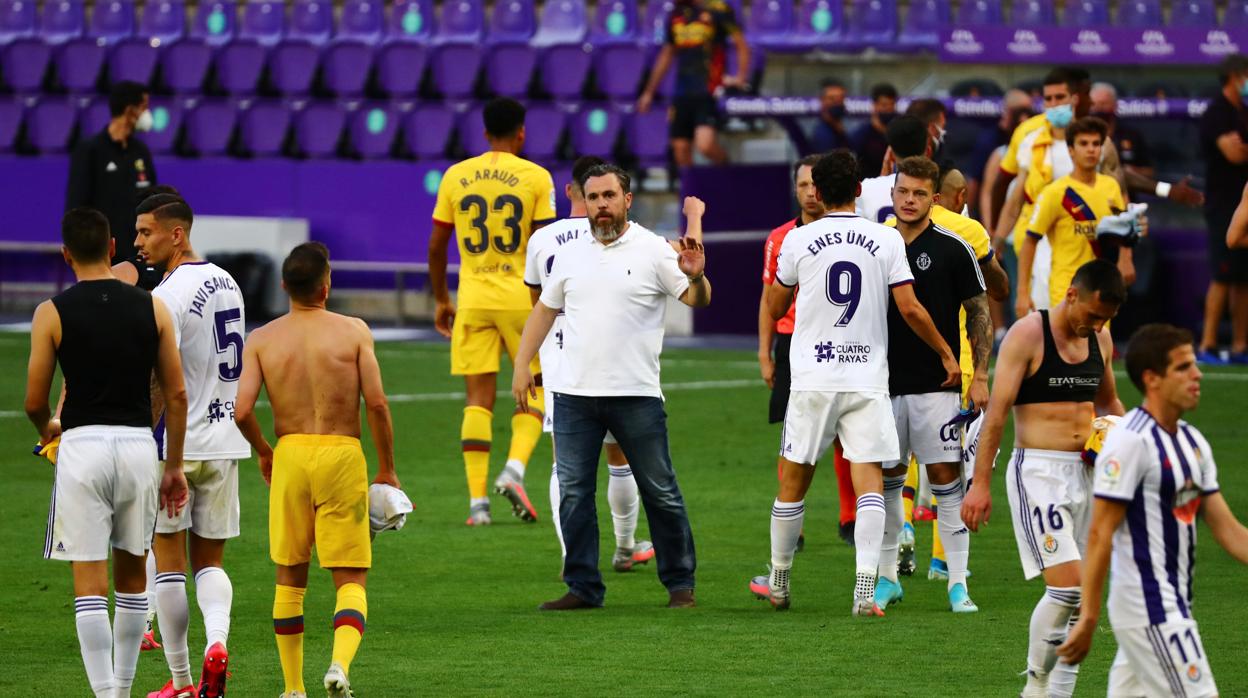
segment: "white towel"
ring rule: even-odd
[[[1099,222],[1096,229],[1098,237],[1105,236],[1117,237],[1123,240],[1123,245],[1132,246],[1139,235],[1139,219],[1147,210],[1148,204],[1128,204],[1128,210],[1118,214],[1104,217]]]
[[[413,511],[413,506],[407,495],[400,489],[381,483],[373,483],[369,489],[369,514],[371,535],[375,536],[379,532],[387,530],[399,530],[404,526],[407,514]]]

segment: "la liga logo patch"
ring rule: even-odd
[[[1122,466],[1120,461],[1116,458],[1110,458],[1106,460],[1102,468],[1102,472],[1105,478],[1111,481],[1117,481],[1121,474]]]

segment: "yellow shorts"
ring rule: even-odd
[[[451,375],[473,375],[499,372],[501,352],[505,349],[509,358],[514,359],[529,312],[525,310],[460,309],[456,314],[451,339]],[[535,356],[530,368],[535,376],[540,373],[539,362]]]
[[[319,435],[286,435],[279,440],[275,449],[270,492],[269,525],[271,559],[277,564],[291,566],[309,562],[314,542],[320,565],[325,568],[371,568],[371,547],[368,511],[368,486],[367,465],[358,439],[345,436]]]

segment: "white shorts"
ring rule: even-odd
[[[883,463],[898,460],[900,452],[896,427],[889,398],[885,394],[851,392],[791,391],[786,411],[779,455],[795,463],[816,465],[835,439],[839,438],[843,456],[851,462],[864,463]]]
[[[959,392],[935,392],[931,393],[893,396],[891,402],[899,444],[899,453],[902,458],[884,467],[891,467],[903,460],[907,463],[911,453],[921,465],[961,462],[961,425],[947,427],[948,423],[958,415],[961,403]]]
[[[1092,472],[1083,462],[1080,453],[1016,448],[1011,457],[1007,472],[1007,490],[1017,544],[1026,580],[1039,576],[1044,569],[1071,561],[1080,561],[1086,545],[1092,506]]]
[[[1034,306],[1037,310],[1046,310],[1050,308],[1050,279],[1052,263],[1052,248],[1047,235],[1038,241],[1032,268],[1032,275],[1031,296]]]
[[[543,433],[553,433],[554,391],[548,388],[544,392],[544,408]],[[607,445],[617,445],[618,442],[611,432],[607,430],[603,443]]]
[[[226,539],[236,537],[240,534],[240,515],[238,479],[238,464],[236,460],[208,460],[204,461],[184,461],[184,472],[188,483],[189,497],[186,505],[178,515],[171,518],[164,509],[158,513],[156,533],[169,534],[189,529],[197,536],[208,539]]]
[[[103,561],[109,559],[111,547],[137,556],[143,556],[150,548],[159,502],[160,468],[154,439],[150,429],[118,426],[86,426],[69,429],[62,434],[56,468],[45,542],[44,558],[71,561]]]
[[[1200,698],[1216,696],[1218,692],[1196,622],[1189,619],[1162,624],[1122,629],[1114,627],[1114,634],[1118,644],[1118,651],[1110,670],[1107,695],[1111,698],[1141,698],[1157,696],[1180,696],[1190,698]]]

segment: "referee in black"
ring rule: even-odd
[[[141,287],[150,290],[160,281],[160,274],[137,258],[134,246],[136,214],[135,207],[149,195],[156,181],[156,171],[150,150],[143,141],[135,137],[136,131],[150,131],[153,123],[147,86],[131,81],[123,81],[114,85],[109,96],[110,121],[103,131],[80,141],[72,154],[66,200],[66,210],[82,207],[91,207],[103,213],[108,220],[115,247],[112,263],[120,266],[115,271],[123,280],[135,282]],[[133,265],[134,271],[124,268]]]

